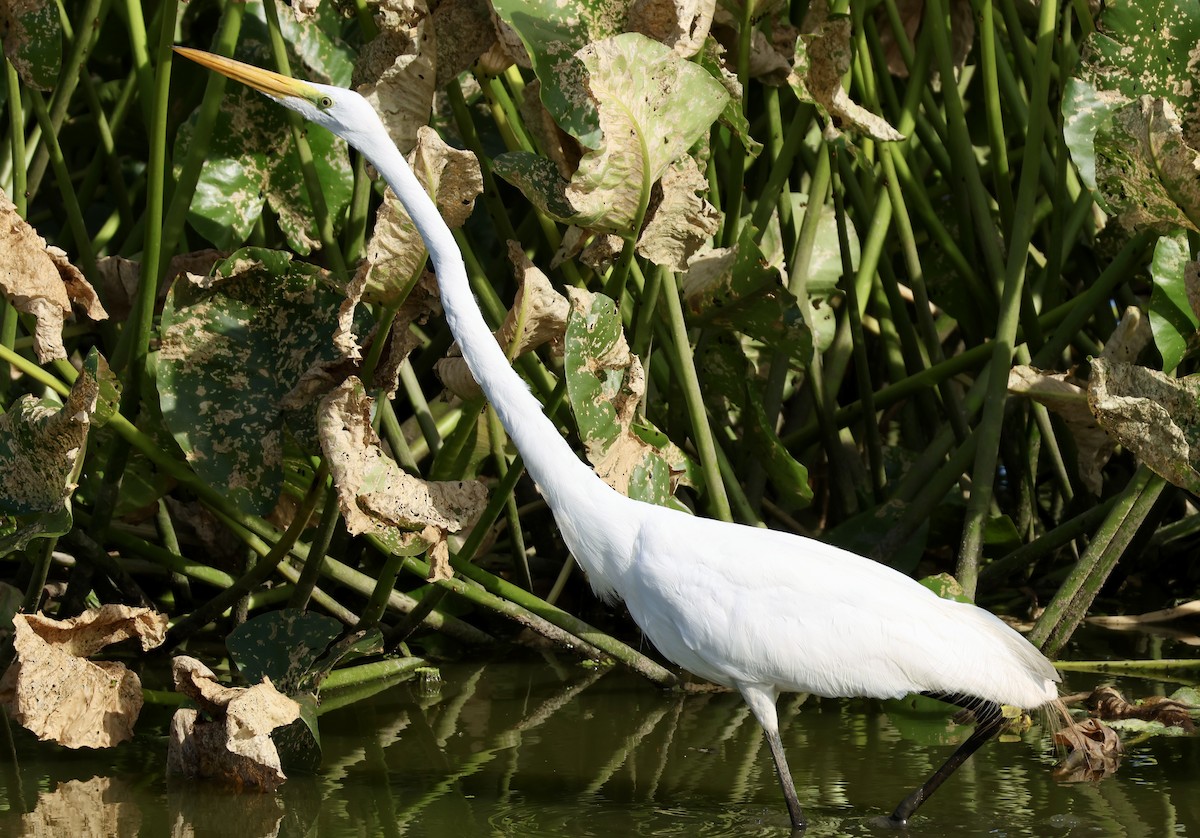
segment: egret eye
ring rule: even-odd
[[[327,110],[332,107],[334,103],[332,98],[326,95],[321,97],[318,101],[318,107],[323,110]]]

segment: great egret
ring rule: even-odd
[[[257,90],[343,138],[373,164],[400,199],[425,241],[437,278],[446,319],[468,365],[546,499],[569,549],[584,569],[595,593],[606,601],[623,600],[637,625],[664,656],[697,676],[739,691],[764,729],[794,829],[802,832],[806,822],[793,784],[778,729],[776,702],[779,692],[805,692],[827,697],[897,698],[910,693],[928,694],[976,710],[977,728],[941,768],[896,807],[889,820],[903,826],[924,800],[972,753],[1000,728],[1000,703],[1032,709],[1056,700],[1058,673],[1029,641],[990,613],[973,605],[942,599],[907,576],[877,562],[805,537],[701,518],[627,498],[605,484],[574,453],[511,366],[483,318],[470,290],[462,256],[449,230],[369,103],[355,91],[296,79],[195,49],[175,48],[180,54]]]

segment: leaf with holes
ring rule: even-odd
[[[289,253],[246,247],[216,265],[212,277],[176,281],[162,314],[162,343],[158,365],[158,387],[164,420],[197,474],[211,485],[224,487],[230,500],[244,512],[265,516],[274,508],[283,479],[283,438],[284,416],[280,403],[312,366],[337,358],[332,342],[341,295],[321,269],[292,259]]]

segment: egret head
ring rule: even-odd
[[[206,67],[257,90],[344,139],[372,159],[372,137],[387,136],[378,115],[369,103],[356,92],[343,88],[291,78],[265,69],[199,50],[183,47],[174,47],[175,52]]]

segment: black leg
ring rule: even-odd
[[[784,751],[781,738],[776,728],[764,729],[768,744],[774,760],[779,780],[789,813],[794,835],[802,834],[806,829],[807,823],[797,796]]]
[[[905,827],[909,819],[928,797],[932,795],[949,776],[981,746],[999,731],[1003,721],[1000,705],[994,702],[981,700],[958,694],[926,693],[931,697],[973,710],[977,719],[976,728],[968,738],[926,782],[902,801],[889,818],[891,824],[898,827]]]

